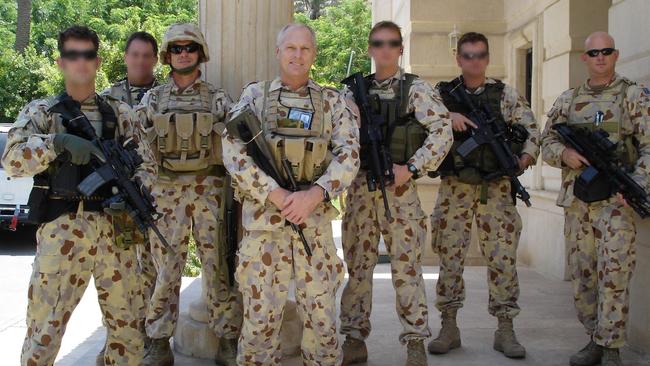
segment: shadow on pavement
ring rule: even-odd
[[[0,230],[0,255],[21,256],[32,256],[35,254],[36,244],[35,236],[36,230],[36,226],[19,226],[17,231]]]

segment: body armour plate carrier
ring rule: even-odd
[[[419,76],[406,73],[403,79],[394,85],[394,98],[382,99],[376,94],[369,95],[369,99],[373,113],[380,114],[383,118],[384,125],[380,126],[385,145],[390,153],[392,161],[397,164],[405,164],[423,144],[428,135],[426,128],[415,118],[414,113],[408,113],[409,101],[409,92],[413,83]],[[369,169],[370,145],[368,132],[367,119],[362,116],[360,132],[361,158],[361,169],[365,170]],[[375,74],[365,77],[366,81],[370,86]]]
[[[28,204],[30,208],[28,220],[35,224],[50,222],[63,214],[76,212],[80,201],[84,201],[84,211],[103,211],[102,202],[112,196],[109,186],[101,188],[91,197],[82,196],[77,190],[78,184],[95,170],[90,164],[80,166],[71,163],[67,153],[63,153],[49,165],[47,170],[34,176],[34,185],[30,194]],[[57,115],[54,119],[57,123],[61,123],[65,128],[65,133],[87,138],[80,133],[82,132],[68,127],[68,122],[76,116],[80,111],[78,102],[74,101],[65,93],[56,98],[48,111]],[[100,124],[98,134],[103,139],[114,139],[117,126],[117,120],[116,111],[101,97],[97,95],[96,101],[101,121],[92,120],[91,123]]]
[[[308,97],[303,97],[293,92],[284,91],[280,88],[269,92],[270,82],[266,81],[264,87],[264,94],[262,122],[264,136],[275,158],[277,166],[281,166],[284,159],[289,161],[295,178],[299,185],[309,185],[316,181],[324,172],[331,161],[332,155],[329,149],[329,137],[325,136],[325,122],[331,119],[330,112],[326,112],[324,106],[324,92],[308,88]],[[291,96],[295,99],[302,99],[309,100],[312,107],[308,109],[304,108],[286,106],[280,99],[281,93]]]
[[[469,184],[478,184],[501,177],[498,162],[492,151],[488,145],[480,146],[464,158],[455,151],[470,136],[469,132],[460,132],[454,131],[454,142],[450,151],[438,170],[441,176],[457,176],[461,182]],[[502,82],[497,80],[497,83],[485,83],[483,92],[479,94],[470,93],[469,96],[476,107],[487,105],[496,120],[495,122],[505,125],[512,141],[511,149],[518,157],[521,153],[528,133],[521,125],[508,125],[505,120],[501,111],[501,103],[505,86]],[[463,84],[461,79],[457,78],[450,82],[440,82],[438,86],[443,102],[449,111],[459,113],[466,116],[471,115],[468,107],[458,102],[451,94],[451,89]]]
[[[208,87],[204,82],[200,84],[200,99],[184,101],[183,99],[190,98],[196,99],[197,95],[189,96],[178,95],[174,97],[179,99],[179,106],[170,108],[171,84],[166,84],[162,89],[159,102],[160,112],[153,117],[153,125],[149,130],[149,137],[156,159],[161,168],[161,173],[203,174],[211,175],[215,167],[223,165],[222,159],[221,134],[215,124],[215,117],[212,111],[212,96]]]

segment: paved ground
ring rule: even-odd
[[[515,322],[519,338],[528,350],[528,357],[522,361],[507,360],[491,348],[492,334],[497,322],[487,314],[487,288],[485,282],[485,267],[472,267],[467,269],[465,277],[468,290],[466,306],[460,313],[460,324],[462,335],[463,347],[443,357],[429,356],[429,364],[444,366],[503,365],[534,365],[539,366],[566,365],[570,354],[584,345],[587,340],[580,325],[576,320],[571,302],[571,292],[568,282],[549,280],[532,271],[522,268],[520,274],[522,289],[521,302],[522,312]],[[0,233],[0,290],[3,295],[0,304],[0,354],[3,365],[18,365],[20,350],[25,331],[26,291],[34,253],[33,232],[17,233]],[[368,341],[368,345],[371,356],[368,365],[403,365],[405,351],[398,343],[399,323],[395,314],[394,293],[389,277],[390,269],[385,265],[379,265],[376,270],[373,314],[372,319],[374,329]],[[90,286],[70,321],[56,365],[93,365],[96,352],[100,349],[104,335],[94,289]],[[624,356],[627,366],[650,365],[650,356],[638,354],[629,349],[624,349]],[[438,267],[426,267],[425,281],[427,285],[429,304],[433,305],[435,296],[434,288]],[[185,277],[182,292],[182,298],[194,297],[200,290],[200,281]],[[210,360],[195,360],[178,355],[176,365],[214,365]],[[431,306],[432,318],[430,322],[433,332],[437,334],[438,320],[437,311]],[[288,360],[285,365],[300,365],[300,360]]]

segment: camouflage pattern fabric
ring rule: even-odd
[[[314,255],[307,258],[298,236],[287,226],[278,209],[267,200],[268,193],[279,187],[278,183],[261,170],[246,153],[246,148],[242,141],[225,133],[223,137],[224,162],[237,186],[238,196],[243,202],[242,222],[245,230],[239,253],[239,264],[236,275],[244,301],[244,318],[237,361],[239,365],[279,365],[281,357],[279,332],[290,279],[294,276],[296,283],[296,299],[304,324],[304,332],[301,346],[303,363],[309,365],[339,365],[342,359],[336,332],[336,305],[334,296],[343,278],[343,264],[336,254],[330,222],[339,213],[330,202],[320,204],[301,226]],[[333,158],[323,174],[314,182],[334,197],[342,193],[356,175],[359,165],[358,130],[354,116],[345,101],[337,91],[322,87],[310,80],[307,85],[295,91],[288,90],[277,78],[269,83],[270,92],[282,88],[281,105],[311,94],[313,98],[319,98],[322,92],[325,116],[323,137],[330,142],[330,148]],[[263,123],[270,123],[263,118],[264,82],[250,84],[245,88],[239,101],[233,108],[233,114],[248,105]]]
[[[373,271],[378,259],[378,244],[382,235],[391,259],[392,278],[397,297],[397,311],[403,330],[400,336],[400,342],[405,343],[412,339],[423,339],[432,335],[428,326],[428,314],[424,283],[422,276],[421,259],[426,233],[426,216],[422,209],[414,180],[387,193],[393,220],[386,219],[380,190],[368,192],[365,171],[360,171],[347,192],[345,213],[343,220],[343,248],[349,276],[341,301],[341,333],[357,339],[367,339],[371,329],[370,320],[372,301],[372,289]],[[408,162],[420,167],[437,167],[449,151],[453,138],[448,112],[438,94],[427,82],[417,78],[410,87],[407,112],[412,113],[426,127],[430,134],[425,143]],[[401,74],[401,70],[392,77],[381,82],[374,80],[369,89],[370,94],[377,94],[383,99],[394,99]],[[345,97],[351,98],[349,91]]]

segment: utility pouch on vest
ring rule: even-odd
[[[144,244],[147,239],[146,235],[142,234],[133,220],[129,216],[127,213],[111,216],[114,233],[114,239],[118,247],[122,249],[128,249],[131,245],[140,244]]]
[[[394,163],[399,164],[405,164],[424,143],[428,135],[428,133],[424,126],[414,119],[409,118],[402,124],[397,124],[394,128],[390,140],[390,153]]]
[[[321,138],[308,138],[305,143],[304,164],[304,169],[305,179],[311,183],[318,177],[322,175],[327,165],[326,160],[328,152],[328,145],[327,141]]]
[[[170,129],[170,120],[173,114],[159,114],[154,116],[153,121],[153,130],[158,139],[154,140],[157,142],[157,153],[168,153],[174,151],[175,142],[172,138],[169,133]]]
[[[305,147],[305,139],[301,138],[285,138],[284,143],[284,152],[283,156],[290,162],[294,178],[299,182],[305,181],[304,169]]]
[[[607,178],[593,167],[589,166],[576,178],[574,185],[573,192],[576,197],[584,202],[588,203],[600,201],[608,199],[612,196],[613,187]]]

